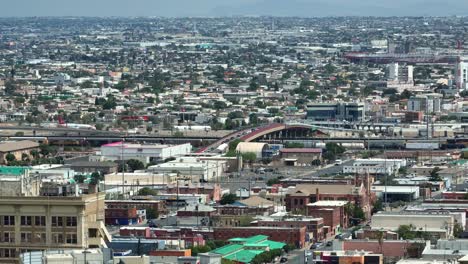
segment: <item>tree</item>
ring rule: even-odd
[[[259,122],[258,115],[255,113],[251,113],[249,116],[249,123],[252,125],[257,125]]]
[[[232,204],[237,200],[237,196],[234,194],[230,194],[231,193],[227,194],[224,194],[221,199],[220,202],[221,205]]]
[[[31,150],[30,153],[30,154],[34,159],[38,159],[39,157],[39,151],[35,150]]]
[[[104,180],[104,176],[99,172],[93,172],[91,175],[89,184],[94,185],[98,185],[100,181],[103,181]]]
[[[414,231],[415,227],[411,224],[409,225],[400,225],[397,230],[397,232],[398,236],[402,239],[409,240],[411,240],[415,238],[415,233]]]
[[[372,213],[377,213],[375,212],[383,211],[384,207],[383,208],[383,203],[381,199],[377,199],[374,203],[373,206]]]
[[[126,162],[126,165],[127,163],[129,169],[131,169],[133,171],[137,170],[141,170],[145,169],[145,165],[140,160],[132,159],[131,159]]]
[[[286,142],[285,147],[286,148],[304,148],[304,144],[299,142]]]
[[[345,152],[345,148],[337,144],[338,143],[328,142],[330,143],[326,143],[326,151],[323,155],[323,158],[331,161],[336,159],[336,156],[341,154]]]
[[[259,88],[259,84],[254,80],[256,79],[252,79],[250,83],[248,88],[246,89],[249,91],[255,91]]]
[[[149,219],[157,219],[159,217],[159,213],[153,208],[147,208],[146,211],[146,218]]]
[[[196,256],[200,253],[204,253],[208,252],[212,250],[209,246],[205,245],[201,246],[197,246],[191,247],[191,252],[192,256]]]
[[[281,175],[280,177],[276,177],[268,180],[267,183],[268,186],[271,186],[275,184],[279,184],[282,182],[280,181],[283,177]]]
[[[5,157],[6,161],[9,163],[10,163],[16,160],[16,158],[14,154],[10,153],[8,153]]]
[[[141,196],[149,196],[147,195],[154,196],[158,194],[158,192],[157,191],[148,187],[143,187],[145,188],[141,188],[138,192],[138,195]]]
[[[316,166],[320,166],[321,164],[321,160],[317,159],[313,160],[311,163],[311,165]]]
[[[247,162],[251,163],[255,161],[257,158],[256,154],[252,152],[248,152],[246,153],[242,153],[242,159]]]
[[[252,216],[244,215],[239,218],[239,226],[244,227],[250,226],[251,222],[254,220]]]
[[[75,175],[74,178],[75,182],[80,183],[84,183],[85,179],[86,181],[86,176],[85,176],[81,174],[77,174],[79,175]]]
[[[442,179],[439,174],[440,169],[439,167],[435,167],[430,173],[429,181],[442,181]]]
[[[39,148],[40,150],[41,155],[45,157],[45,156],[52,155],[56,153],[56,148],[46,144],[40,144]]]
[[[453,234],[455,238],[460,238],[461,235],[464,231],[463,226],[461,224],[457,223],[455,223],[453,230]]]

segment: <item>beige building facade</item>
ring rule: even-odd
[[[20,253],[35,250],[58,249],[79,249],[104,247],[111,238],[104,224],[104,193],[96,193],[77,197],[49,197],[45,196],[27,197],[0,197],[0,263],[18,263],[18,257]]]

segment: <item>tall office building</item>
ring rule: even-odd
[[[18,197],[0,197],[0,263],[18,263],[19,253],[35,250],[60,249],[82,249],[102,247],[106,247],[111,238],[104,224],[104,205],[105,193],[95,193],[87,195],[66,197],[62,196],[40,196]]]
[[[392,63],[388,65],[388,79],[391,81],[398,81],[399,71],[399,64],[397,63]]]
[[[402,66],[398,64],[400,63],[392,63],[388,65],[388,81],[394,82],[405,83],[412,83],[413,81],[413,77],[414,67],[411,65],[404,65]]]
[[[468,57],[459,57],[457,64],[455,66],[455,79],[456,85],[459,90],[464,90],[468,89],[467,81],[468,79]]]

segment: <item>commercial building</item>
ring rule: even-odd
[[[367,176],[365,182],[357,182],[353,185],[340,183],[334,184],[299,184],[294,188],[290,188],[285,198],[286,210],[290,212],[306,212],[307,207],[310,203],[314,203],[318,201],[341,201],[353,203],[361,207],[368,218],[370,216],[372,196],[371,196],[370,187],[371,183]],[[318,215],[313,217],[319,217]]]
[[[352,122],[361,121],[365,120],[365,107],[364,103],[356,103],[352,102],[350,103],[344,102],[342,103],[316,103],[307,105],[307,119],[318,121],[326,121],[330,120],[343,121],[343,120]]]
[[[389,186],[377,185],[373,185],[371,188],[372,192],[374,192],[378,198],[384,199],[385,197],[387,202],[401,201],[405,201],[409,202],[417,200],[420,196],[420,190],[419,186]]]
[[[306,214],[311,217],[319,218],[323,218],[323,233],[325,238],[333,236],[340,232],[344,229],[348,227],[349,219],[350,216],[346,213],[345,206],[349,202],[347,201],[321,200],[307,205]]]
[[[456,85],[459,90],[464,90],[468,89],[468,81],[467,83],[468,77],[468,57],[459,57],[458,60],[457,64],[455,66],[455,81]]]
[[[387,174],[390,175],[398,171],[402,167],[406,166],[406,160],[402,159],[356,159],[352,165],[343,166],[343,173],[348,174],[362,174],[383,175]]]
[[[296,165],[305,165],[303,164],[311,165],[315,161],[321,162],[322,158],[322,149],[318,148],[284,148],[280,150],[280,157],[285,165],[295,166]]]
[[[308,263],[325,263],[329,264],[334,263],[350,263],[373,264],[383,264],[383,255],[378,253],[372,252],[367,252],[362,250],[358,252],[356,251],[330,251],[314,252],[311,257],[310,262],[307,258]]]
[[[76,197],[46,197],[42,196],[30,197],[0,197],[0,232],[1,236],[0,249],[0,263],[16,263],[21,252],[32,250],[61,249],[83,249],[97,247],[106,247],[111,238],[104,224],[104,193],[95,193]]]
[[[209,253],[218,254],[222,256],[222,258],[237,263],[249,263],[258,255],[264,252],[275,250],[282,250],[287,244],[274,241],[268,240],[268,236],[262,235],[257,235],[249,237],[237,237],[229,239],[230,244],[214,250]]]
[[[396,62],[388,65],[388,81],[392,82],[405,83],[412,83],[413,81],[413,75],[414,67],[411,65],[402,65],[404,66],[398,65],[400,64]]]
[[[400,225],[410,225],[414,226],[415,230],[418,230],[430,233],[432,239],[444,238],[448,238],[453,235],[453,227],[455,223],[455,215],[445,212],[437,212],[433,213],[423,212],[412,212],[403,211],[399,212],[379,212],[373,215],[371,221],[371,226],[372,230],[384,230],[397,231]]]
[[[277,219],[270,217],[259,217],[250,224],[253,226],[257,226],[280,227],[306,227],[306,241],[321,241],[325,238],[324,229],[324,219],[322,218],[300,217],[296,217],[292,216],[285,218],[281,219]]]
[[[444,97],[440,94],[425,94],[423,95],[417,95],[412,97],[408,99],[407,105],[407,109],[408,111],[417,112],[430,113],[428,114],[436,113],[440,113],[441,111],[441,107],[442,97]]]
[[[215,240],[229,240],[233,238],[240,237],[246,237],[260,235],[269,236],[272,240],[288,244],[292,244],[299,248],[304,247],[306,240],[306,227],[243,227],[215,227],[213,236]]]
[[[7,160],[6,158],[8,154],[12,154],[16,160],[22,160],[24,155],[25,156],[29,158],[31,157],[31,151],[35,150],[38,151],[39,149],[39,143],[32,141],[27,140],[23,140],[23,141],[12,142],[8,142],[0,144],[0,164],[5,164]]]
[[[30,174],[30,167],[1,166],[0,167],[0,196],[10,197],[21,196],[35,196],[39,195],[42,183],[41,178]]]
[[[190,153],[192,148],[191,144],[187,143],[178,145],[157,145],[140,144],[120,142],[115,142],[117,143],[113,143],[102,145],[100,149],[100,153],[104,158],[104,159],[112,161],[125,159],[123,160],[135,159],[139,160],[147,164],[153,162],[163,161],[168,158],[182,156]]]
[[[57,250],[37,251],[25,252],[20,255],[20,263],[37,264],[68,264],[87,263],[91,264],[98,263],[108,263],[117,264],[121,263],[136,264],[150,264],[150,257],[145,255],[135,256],[113,255],[110,249],[97,249],[75,250],[67,249],[69,250]]]
[[[148,170],[153,173],[165,174],[174,173],[178,173],[179,176],[188,179],[192,182],[199,182],[200,180],[204,180],[208,181],[213,179],[217,179],[222,173],[225,167],[226,161],[222,160],[205,160],[195,157],[181,157],[168,162],[148,167]]]
[[[372,252],[376,254],[383,254],[385,263],[393,263],[403,258],[421,258],[421,251],[420,249],[425,247],[426,243],[425,241],[417,240],[383,240],[383,242],[379,242],[379,240],[374,240],[366,239],[362,240],[358,239],[351,240],[337,240],[333,241],[333,251],[343,251],[362,252],[360,251],[368,252]]]

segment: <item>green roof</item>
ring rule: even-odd
[[[250,263],[254,257],[266,251],[262,249],[270,248],[268,250],[282,249],[286,244],[284,243],[268,240],[268,236],[262,235],[251,236],[253,237],[241,238],[235,238],[229,239],[229,242],[233,243],[211,251],[211,253],[221,254],[225,259],[231,260],[244,263]],[[256,248],[255,250],[245,249],[250,247],[251,248]]]
[[[10,166],[0,166],[0,174],[9,175],[19,176],[23,175],[26,170],[30,169],[30,167],[11,166]]]
[[[230,244],[225,246],[224,246],[220,248],[216,249],[212,251],[211,252],[211,253],[215,253],[220,254],[224,256],[225,255],[230,254],[234,252],[242,249],[243,247],[243,245],[241,244]]]
[[[271,250],[277,249],[281,249],[285,246],[287,245],[284,243],[268,240],[267,240],[262,242],[259,244],[267,245],[270,249]]]
[[[269,246],[268,244],[258,243],[244,243],[246,244],[242,244],[246,247],[265,247],[265,248]]]
[[[246,238],[245,242],[246,244],[250,244],[259,243],[268,239],[268,236],[262,235],[258,235],[254,236]]]
[[[242,250],[237,252],[223,257],[224,258],[230,260],[247,263],[251,262],[254,257],[264,252],[263,250]]]

